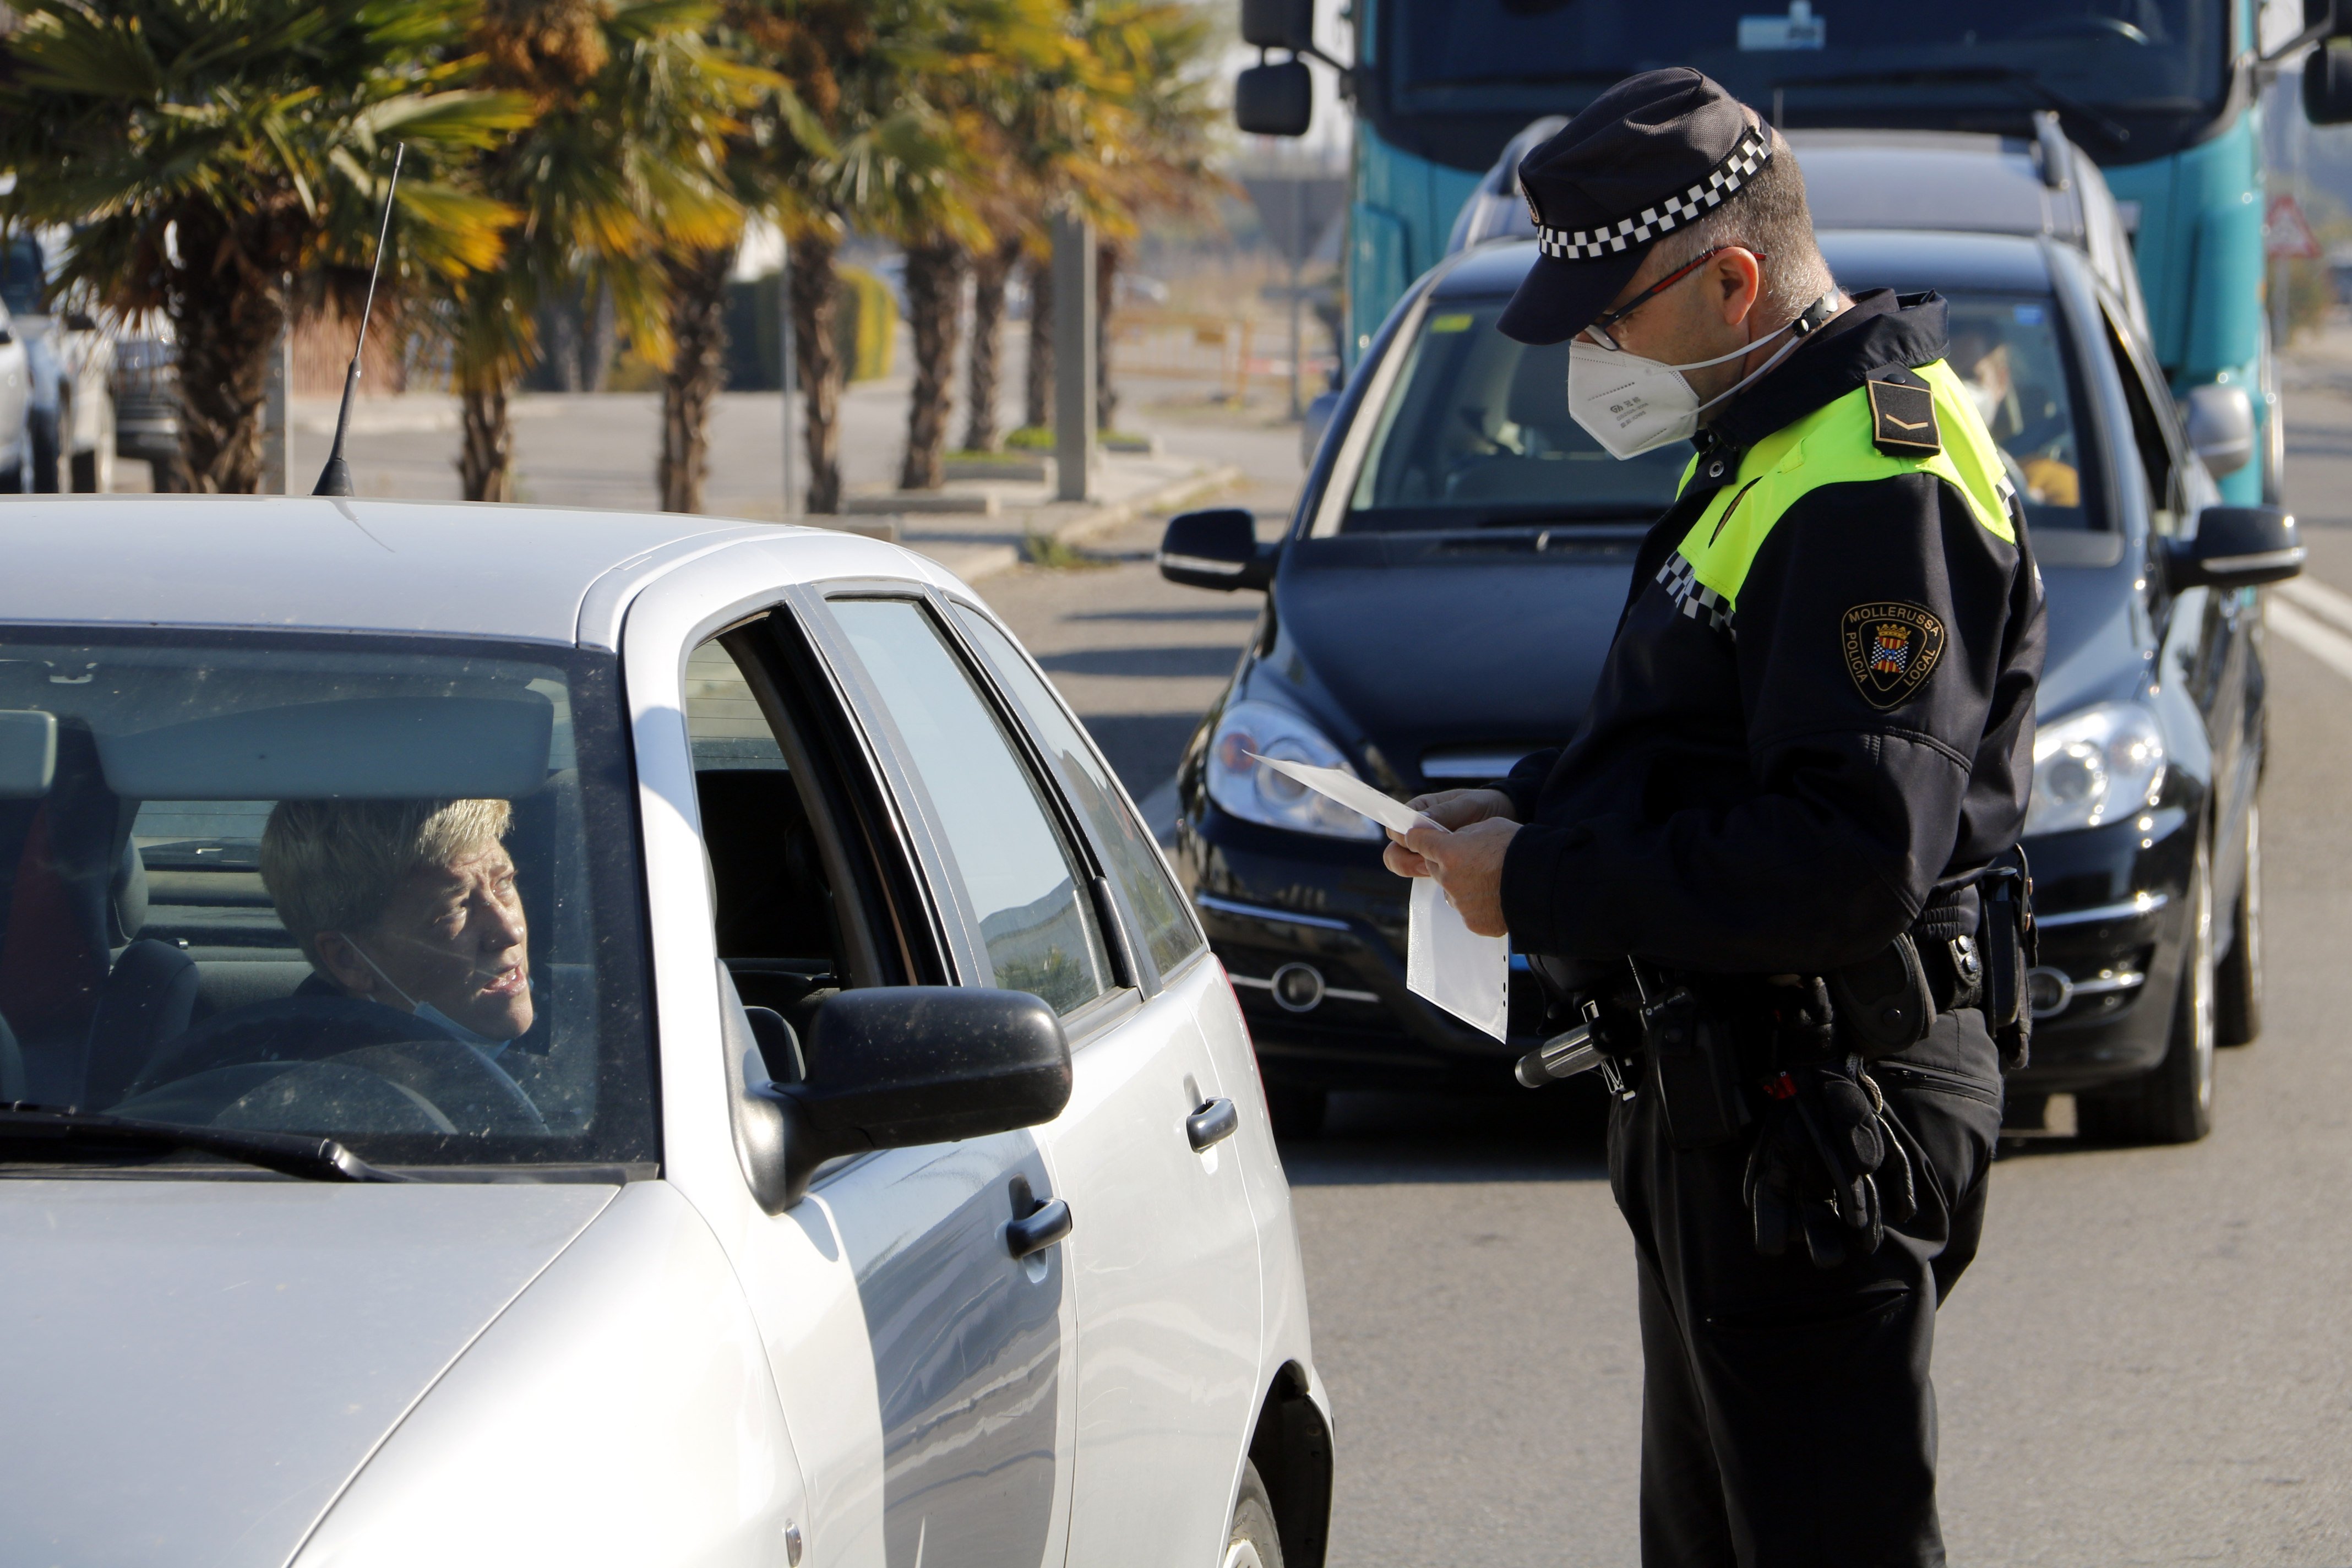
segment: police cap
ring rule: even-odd
[[[1700,218],[1739,192],[1771,154],[1770,136],[1752,124],[1746,110],[1709,77],[1686,67],[1641,72],[1613,85],[1520,162],[1517,179],[1537,226],[1539,255],[1498,322],[1501,331],[1525,343],[1546,344],[1565,341],[1589,326],[1632,279],[1655,239]]]

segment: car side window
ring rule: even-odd
[[[2184,503],[2179,455],[2158,398],[2169,395],[2151,389],[2136,356],[2131,353],[2122,329],[2103,311],[2109,343],[2130,416],[2133,437],[2146,477],[2154,531],[2166,537],[2178,532]]]
[[[1206,942],[1161,858],[1111,781],[1104,764],[1036,671],[1002,631],[975,610],[959,605],[956,613],[970,637],[1020,709],[1063,776],[1068,795],[1085,816],[1111,875],[1121,891],[1153,964],[1164,975],[1204,947]]]
[[[1059,826],[1047,785],[1033,774],[975,681],[924,605],[897,599],[836,599],[829,606],[869,679],[923,800],[901,802],[907,810],[926,816],[936,836],[933,873],[960,895],[990,972],[971,977],[974,983],[1032,992],[1066,1016],[1114,988],[1111,966],[1092,903],[1089,872]]]

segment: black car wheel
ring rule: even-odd
[[[2261,864],[2258,803],[2248,807],[2245,840],[2243,877],[2231,919],[2231,940],[2229,956],[2221,962],[2216,970],[2216,1039],[2221,1047],[2249,1045],[2258,1037],[2262,1027]]]
[[[1282,1568],[1283,1556],[1271,1500],[1255,1464],[1245,1461],[1240,1490],[1232,1517],[1227,1546],[1219,1568]]]
[[[1328,1093],[1322,1089],[1271,1085],[1265,1089],[1271,1127],[1279,1141],[1310,1141],[1319,1136],[1324,1129],[1328,1107]]]
[[[2084,1135],[2105,1142],[2132,1143],[2184,1143],[2202,1140],[2211,1130],[2214,1075],[2216,974],[2210,835],[2199,835],[2189,896],[2189,920],[2169,1044],[2165,1058],[2150,1074],[2116,1090],[2078,1099],[2077,1125]]]

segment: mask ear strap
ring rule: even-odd
[[[345,933],[344,940],[362,959],[380,980],[394,993],[412,1012],[416,1011],[418,1004],[386,974],[370,955]]]
[[[1772,354],[1764,364],[1724,392],[1700,405],[1698,412],[1703,412],[1729,398],[1768,374],[1800,346],[1803,340],[1835,313],[1836,291],[1832,289],[1815,301],[1799,318],[1775,332],[1787,331],[1790,340]]]

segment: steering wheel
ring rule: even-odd
[[[2147,32],[2136,25],[2120,18],[2090,15],[2078,15],[2042,19],[2020,28],[2012,37],[2021,38],[2086,37],[2116,38],[2139,47],[2154,47],[2155,42]]]
[[[512,1079],[479,1050],[410,1014],[352,997],[297,995],[236,1009],[204,1023],[160,1048],[129,1088],[124,1113],[139,1114],[131,1100],[169,1098],[179,1121],[205,1105],[221,1116],[291,1115],[289,1098],[314,1103],[313,1121],[329,1107],[350,1100],[352,1075],[366,1074],[424,1116],[424,1124],[403,1130],[544,1136],[547,1125],[534,1104]],[[280,1064],[298,1072],[268,1070]],[[331,1071],[308,1071],[312,1063]]]

